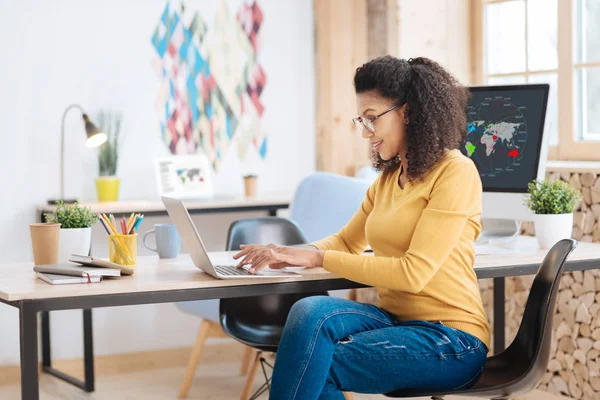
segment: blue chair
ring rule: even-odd
[[[322,172],[317,172],[304,179],[297,188],[291,207],[291,219],[298,224],[309,242],[319,240],[337,232],[349,221],[359,208],[365,197],[367,189],[372,183],[372,179],[361,179]]]

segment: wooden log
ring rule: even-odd
[[[575,282],[571,287],[571,289],[573,293],[575,298],[577,298],[582,295],[583,291],[583,284],[579,282]]]
[[[572,290],[570,289],[566,289],[562,291],[561,291],[558,296],[558,302],[559,304],[563,303],[565,304],[570,300],[573,298],[574,294]],[[571,285],[573,285],[573,282],[571,282]]]
[[[592,204],[600,203],[600,188],[598,188],[594,186],[591,190]],[[597,181],[598,183],[598,178]]]
[[[569,395],[569,389],[567,384],[565,380],[562,376],[555,376],[551,379],[551,383],[555,386],[558,391],[559,392],[565,395]]]
[[[593,233],[595,224],[596,223],[596,219],[592,211],[591,210],[587,210],[584,214],[584,222],[582,230],[583,230],[584,235],[590,235]]]
[[[576,342],[579,349],[586,353],[593,347],[594,341],[594,340],[585,337],[581,337],[576,339]],[[585,360],[583,362],[585,365]]]
[[[592,236],[593,238],[593,242],[600,242],[600,223],[596,223]]]
[[[589,364],[589,362],[596,360],[600,363],[600,350],[599,350],[592,348],[587,354],[586,356],[588,361],[588,366]]]
[[[561,339],[562,337],[569,336],[571,335],[572,331],[571,327],[564,321],[562,321],[556,331],[556,336],[555,336],[557,341]]]
[[[583,303],[581,303],[577,309],[576,314],[576,318],[574,319],[578,322],[587,323],[589,324],[591,319],[587,306]]]
[[[591,377],[590,379],[590,383],[592,387],[595,391],[600,391],[600,377]]]
[[[586,352],[585,352],[581,349],[577,349],[573,351],[573,358],[577,361],[583,364],[585,364],[587,360],[586,356]]]
[[[580,179],[580,175],[576,173],[575,173],[571,175],[569,181],[569,186],[578,190],[579,190],[582,188]]]
[[[589,187],[585,187],[581,189],[581,193],[582,197],[580,201],[587,206],[590,206],[592,203],[592,189]]]
[[[570,370],[574,369],[575,359],[571,354],[565,354],[565,360],[567,365],[567,369]]]
[[[579,399],[583,396],[583,392],[579,386],[577,381],[576,378],[572,377],[571,378],[568,385],[571,398]]]
[[[596,178],[596,174],[589,172],[585,172],[580,175],[580,182],[583,188],[584,187],[588,187],[588,188],[592,186]]]
[[[597,362],[592,360],[588,360],[588,365],[587,363],[589,375],[591,377],[597,376],[600,376],[599,367]]]
[[[572,272],[574,278],[576,282],[583,283],[583,271],[577,270]]]
[[[564,337],[559,340],[558,347],[561,350],[565,353],[565,357],[566,357],[570,354],[573,354],[576,348],[575,344],[572,338],[570,337]]]
[[[581,229],[583,232],[583,227],[584,227],[586,216],[585,217],[585,212],[579,211],[573,213],[573,227],[577,227]]]
[[[574,282],[574,279],[570,273],[566,273],[561,277],[559,289],[560,290],[559,297],[560,299],[560,293],[565,290],[569,288]]]
[[[595,392],[592,387],[587,381],[585,384],[584,382],[584,387],[583,391],[584,395],[584,399],[594,399],[594,396],[596,396],[596,399],[600,398]]]
[[[589,308],[594,304],[595,300],[595,292],[589,292],[581,295],[581,300],[588,310],[589,312]]]
[[[575,374],[577,377],[581,377],[583,381],[584,379],[586,382],[589,378],[588,367],[587,369],[586,364],[584,364],[577,362],[574,366],[573,370]],[[580,383],[580,387],[582,387],[584,383]]]
[[[550,360],[547,370],[553,372],[557,372],[565,368],[561,365],[561,362],[556,359],[552,359],[554,360]]]
[[[595,292],[595,278],[591,271],[585,271],[584,273],[583,288],[583,293]]]
[[[589,324],[581,323],[579,329],[579,335],[583,337],[589,338],[591,335],[591,329]]]
[[[600,204],[596,203],[590,206],[591,209],[596,218],[596,219],[600,219]]]
[[[554,374],[550,372],[545,372],[543,377],[541,381],[542,384],[547,385],[550,381]]]

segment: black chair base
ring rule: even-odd
[[[273,367],[274,369],[273,365],[268,362],[263,355],[261,351],[260,358],[261,368],[263,372],[263,375],[265,379],[265,383],[258,388],[257,391],[247,400],[255,400],[259,397],[266,391],[270,391],[270,385],[272,378],[268,375],[266,370],[265,365],[270,368],[272,373]]]

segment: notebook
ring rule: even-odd
[[[122,265],[111,262],[107,260],[95,257],[83,255],[72,254],[69,260],[70,261],[75,263],[82,264],[87,266],[103,268],[116,269],[120,270],[123,275],[132,275],[135,271],[135,269]]]
[[[85,266],[74,264],[64,264],[42,265],[34,266],[34,271],[37,272],[81,277],[96,276],[119,277],[122,272],[118,269]]]
[[[92,283],[96,283],[102,280],[102,276],[97,276],[81,277],[75,276],[61,275],[46,273],[42,273],[38,272],[37,275],[38,278],[50,284],[54,285],[69,284]]]

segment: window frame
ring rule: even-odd
[[[548,146],[548,160],[600,161],[600,140],[578,139],[578,124],[584,122],[578,120],[579,115],[585,116],[585,111],[577,112],[576,107],[575,94],[577,90],[577,84],[575,78],[579,70],[585,68],[600,67],[600,62],[594,62],[576,63],[574,57],[575,53],[573,39],[576,14],[576,5],[579,0],[557,0],[557,46],[558,68],[554,69],[535,71],[529,71],[528,38],[528,14],[527,0],[471,0],[473,12],[475,19],[472,23],[473,35],[472,41],[474,62],[473,73],[473,81],[477,84],[484,84],[488,78],[516,76],[524,76],[527,83],[529,75],[548,74],[557,73],[557,107],[559,111],[558,116],[558,145]],[[491,4],[512,2],[517,1],[525,3],[525,70],[511,73],[488,74],[486,70],[485,23],[485,6]]]

